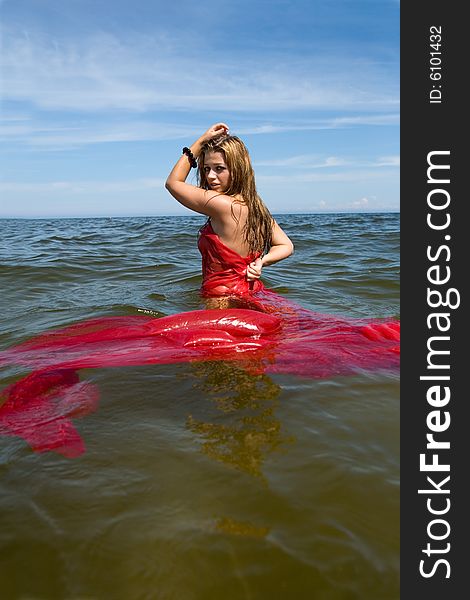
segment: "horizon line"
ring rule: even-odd
[[[51,216],[0,216],[0,220],[55,220],[78,219],[108,219],[131,218],[152,218],[175,217],[187,218],[188,217],[206,217],[204,214],[171,214],[132,214],[102,215],[73,215]],[[297,212],[293,213],[285,212],[272,212],[273,215],[288,216],[322,215],[331,214],[367,214],[371,215],[376,214],[400,214],[400,210],[371,210],[345,211],[337,210],[335,211],[305,212]]]

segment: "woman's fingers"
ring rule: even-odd
[[[212,126],[212,127],[214,130],[218,130],[222,129],[226,131],[230,130],[229,129],[228,125],[224,123],[220,122]]]
[[[213,137],[217,137],[223,133],[228,134],[229,128],[227,124],[221,122],[213,125],[208,129],[205,135],[207,137],[210,139]]]
[[[254,261],[247,266],[247,278],[249,281],[260,278],[262,269],[262,264],[261,259],[256,259],[258,260]]]

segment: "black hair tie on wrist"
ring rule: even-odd
[[[188,158],[192,168],[196,168],[197,166],[197,161],[194,156],[190,149],[188,147],[184,147],[182,151]]]

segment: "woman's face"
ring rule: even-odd
[[[223,193],[227,190],[230,184],[230,173],[226,164],[222,152],[207,152],[204,157],[204,171],[206,179],[210,189]]]

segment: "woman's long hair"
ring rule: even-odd
[[[250,253],[265,252],[271,245],[274,220],[270,212],[258,194],[256,189],[254,173],[247,148],[238,137],[229,135],[211,140],[202,147],[198,162],[198,186],[204,189],[210,189],[204,170],[204,158],[206,153],[219,152],[223,155],[230,174],[230,181],[228,189],[224,191],[224,194],[235,197],[240,196],[248,207],[248,213],[246,223],[243,231],[244,239],[248,246]],[[232,207],[232,215],[236,218]],[[235,198],[234,202],[241,202]]]

